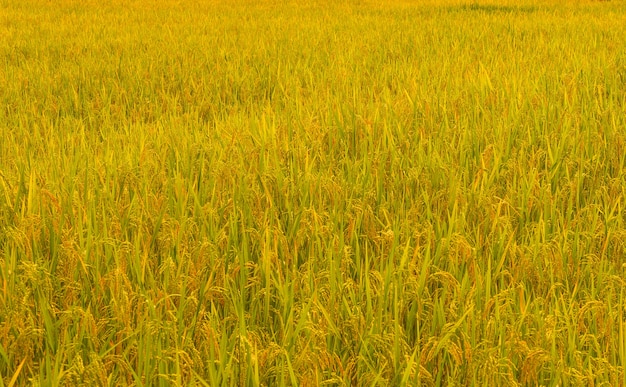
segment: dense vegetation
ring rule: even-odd
[[[497,2],[251,1],[4,1],[0,8],[0,385],[403,385],[626,385],[625,289],[626,219],[626,7],[625,2]]]

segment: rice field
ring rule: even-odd
[[[481,0],[154,1],[0,0],[0,386],[625,386],[626,380],[626,7],[625,1]]]

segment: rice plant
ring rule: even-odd
[[[269,386],[626,385],[625,287],[626,252],[626,6],[623,1],[601,2],[419,0],[315,2],[194,0],[132,1],[25,0],[0,2],[0,385]]]

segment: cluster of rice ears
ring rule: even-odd
[[[335,2],[73,1],[0,1],[0,385],[272,386],[363,385],[547,385],[625,385],[626,126],[626,7],[623,1],[519,4],[515,2]]]

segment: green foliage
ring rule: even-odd
[[[626,10],[623,3],[490,3],[361,2],[105,1],[3,2],[0,11],[0,378],[1,385],[251,385],[624,385],[626,356],[624,281],[626,172]]]

